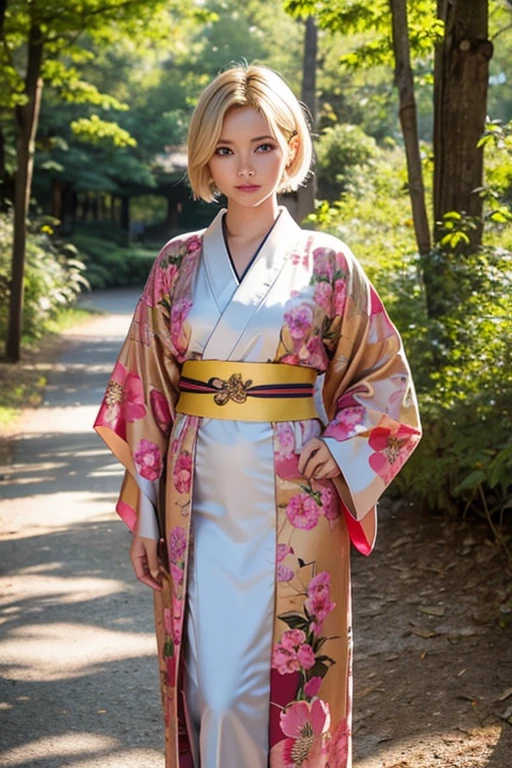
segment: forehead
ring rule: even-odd
[[[223,121],[222,136],[227,139],[229,132],[237,135],[228,137],[233,138],[239,137],[241,133],[252,133],[253,136],[264,135],[274,136],[274,133],[264,114],[256,108],[251,106],[236,106],[230,108],[226,113]]]

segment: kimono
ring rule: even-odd
[[[103,399],[94,427],[126,469],[116,510],[133,532],[142,508],[156,510],[164,564],[163,589],[153,595],[166,737],[166,768],[347,768],[351,765],[352,649],[349,543],[368,556],[376,538],[376,501],[418,444],[421,434],[416,398],[401,340],[376,292],[348,247],[331,234],[301,229],[282,205],[278,216],[241,281],[236,275],[222,231],[223,208],[208,228],[174,237],[165,245],[155,261]],[[318,375],[315,386],[317,417],[302,421],[248,422],[187,415],[176,411],[182,365],[189,360],[277,363],[314,368]],[[313,436],[324,440],[342,473],[333,480],[309,481],[298,471],[299,452]]]

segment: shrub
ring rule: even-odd
[[[64,243],[54,235],[50,219],[39,219],[30,223],[27,235],[23,312],[23,338],[25,342],[40,337],[44,330],[45,322],[55,316],[63,306],[73,303],[83,287],[89,287],[87,280],[83,277],[84,263],[78,258],[79,253],[73,245]],[[12,214],[0,214],[0,336],[3,343],[7,333],[13,235],[13,223]]]
[[[79,230],[71,236],[73,242],[79,249],[86,267],[86,275],[92,289],[101,289],[115,287],[143,286],[156,256],[156,252],[139,246],[124,247],[113,240],[84,230]]]
[[[351,246],[374,283],[403,338],[417,389],[424,435],[417,450],[403,468],[394,484],[395,491],[408,491],[418,504],[436,512],[465,515],[470,513],[484,516],[499,537],[498,525],[508,516],[512,518],[512,252],[496,245],[497,241],[510,242],[489,218],[486,231],[487,245],[471,256],[460,255],[456,237],[446,244],[442,256],[446,280],[443,291],[449,294],[449,302],[443,315],[435,319],[428,319],[419,259],[416,253],[409,201],[405,185],[405,165],[403,157],[395,150],[379,157],[364,178],[364,194],[346,193],[333,206],[322,202],[311,219],[317,228],[324,228],[337,235]],[[464,217],[452,216],[460,232],[468,225]],[[440,252],[433,251],[432,259],[441,259]]]
[[[320,196],[330,201],[336,200],[342,192],[349,190],[358,190],[358,182],[364,170],[368,165],[378,154],[378,149],[375,140],[364,132],[359,126],[338,123],[333,126],[326,128],[316,144],[318,190]]]

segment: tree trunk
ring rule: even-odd
[[[422,269],[426,292],[427,308],[430,316],[433,307],[431,306],[434,292],[431,280],[432,271],[430,262],[431,248],[431,237],[426,204],[421,157],[420,153],[413,74],[411,66],[408,21],[406,0],[390,0],[393,45],[395,61],[395,83],[399,92],[399,114],[404,140],[408,174],[408,184],[417,246],[421,259]]]
[[[43,83],[40,73],[43,56],[43,44],[41,32],[38,26],[33,24],[30,30],[28,45],[27,72],[25,80],[25,94],[28,100],[25,105],[16,107],[15,113],[17,136],[16,146],[17,160],[17,168],[15,178],[14,233],[10,295],[9,322],[6,346],[6,357],[9,362],[17,362],[20,357],[20,344],[21,340],[26,234],[26,221],[31,190],[34,158],[34,142],[38,123]]]
[[[314,131],[316,123],[317,115],[316,76],[317,65],[318,33],[315,17],[311,15],[306,19],[305,36],[305,44],[303,66],[303,74],[301,100],[309,108],[312,119],[312,130]],[[311,175],[305,186],[299,188],[297,195],[297,219],[299,223],[308,215],[314,211],[314,203],[316,195],[316,177]]]
[[[62,197],[63,187],[62,182],[58,179],[53,179],[52,184],[52,216],[60,221],[61,221],[62,217]]]
[[[477,144],[484,131],[487,106],[487,95],[489,71],[489,62],[492,57],[493,47],[488,37],[488,0],[438,0],[437,15],[445,24],[444,38],[437,48],[435,60],[434,111],[434,215],[436,224],[442,220],[444,214],[452,211],[463,212],[478,218],[479,226],[473,233],[470,250],[476,249],[481,243],[483,226],[482,217],[482,199],[474,190],[482,185],[483,175],[483,148],[478,148]]]

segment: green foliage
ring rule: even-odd
[[[85,267],[76,248],[68,243],[64,243],[54,236],[53,222],[46,220],[39,220],[32,223],[27,234],[26,263],[23,314],[23,331],[25,341],[39,338],[42,334],[46,322],[57,314],[61,308],[73,303],[83,288],[90,286],[83,275]],[[0,338],[5,338],[8,318],[8,314],[13,235],[12,215],[0,214]]]
[[[357,188],[359,178],[362,174],[363,170],[377,154],[376,141],[371,137],[367,136],[361,128],[357,126],[337,123],[331,127],[326,128],[316,145],[318,190],[321,197],[331,201],[339,197],[341,193],[350,188]]]
[[[155,251],[138,246],[126,246],[122,244],[122,238],[119,231],[107,225],[95,225],[80,225],[71,237],[74,244],[80,251],[85,267],[85,274],[92,289],[100,289],[116,287],[143,287],[156,256]]]
[[[395,481],[396,488],[410,493],[417,503],[437,512],[482,515],[500,538],[499,525],[512,508],[512,250],[503,247],[504,225],[488,220],[485,246],[476,254],[462,257],[456,232],[465,232],[472,224],[465,216],[454,213],[445,218],[444,249],[431,253],[432,269],[438,269],[441,280],[448,281],[449,306],[440,318],[428,319],[420,263],[415,248],[403,155],[397,150],[379,154],[369,171],[365,171],[359,192],[346,193],[333,205],[321,203],[310,221],[318,228],[325,228],[347,242],[361,262],[381,295],[390,315],[402,334],[418,393],[424,433],[422,441]],[[499,228],[501,246],[493,244]]]

